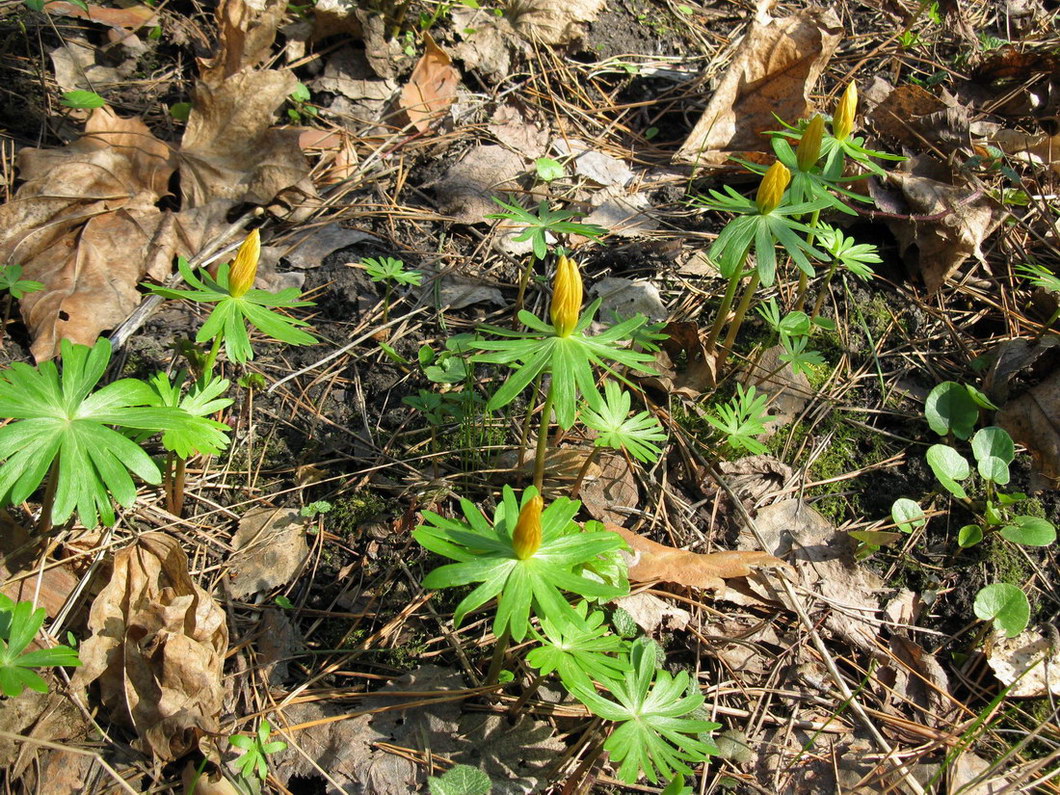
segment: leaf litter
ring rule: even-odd
[[[98,274],[80,274],[68,295],[50,283],[42,318],[30,328],[36,339],[34,353],[43,359],[68,331],[94,337],[93,324],[106,329],[138,302],[136,286],[143,278],[166,278],[174,253],[194,254],[244,202],[270,207],[274,216],[295,208],[303,219],[321,211],[307,157],[320,157],[317,184],[328,184],[343,222],[323,225],[318,239],[297,229],[270,251],[263,276],[289,265],[322,291],[350,297],[350,281],[330,288],[328,279],[340,280],[344,264],[394,244],[393,253],[419,260],[457,263],[456,267],[428,265],[424,289],[408,293],[416,301],[441,293],[444,323],[462,327],[511,304],[515,248],[496,227],[489,246],[470,245],[485,229],[483,215],[496,209],[489,197],[510,191],[585,210],[588,222],[606,224],[614,235],[626,235],[621,254],[602,263],[589,261],[599,275],[635,285],[674,338],[659,356],[656,376],[641,381],[654,401],[662,391],[672,412],[658,412],[665,420],[698,416],[728,383],[716,384],[712,353],[703,346],[704,326],[694,304],[710,302],[716,269],[695,250],[714,230],[690,223],[659,197],[665,192],[644,182],[679,148],[699,165],[720,162],[729,152],[759,152],[765,147],[760,131],[777,127],[772,111],[791,121],[811,108],[829,108],[826,93],[848,78],[850,41],[838,41],[838,21],[820,12],[791,12],[762,3],[751,21],[707,6],[688,6],[690,20],[719,19],[713,35],[730,47],[704,70],[702,80],[717,88],[701,97],[708,107],[696,132],[669,127],[675,116],[642,114],[628,96],[610,93],[613,75],[626,72],[614,85],[629,81],[666,81],[660,70],[635,74],[635,64],[579,63],[578,58],[596,58],[594,51],[577,49],[585,36],[595,45],[601,29],[592,22],[602,3],[529,3],[523,13],[498,17],[481,9],[459,8],[433,28],[437,43],[420,62],[405,54],[385,15],[320,0],[316,22],[292,21],[276,39],[283,11],[278,3],[223,3],[217,17],[221,47],[216,57],[202,61],[191,123],[179,147],[154,138],[148,129],[105,108],[88,116],[85,136],[54,153],[57,175],[71,168],[70,189],[58,200],[43,183],[38,193],[21,193],[9,207],[27,200],[13,224],[18,239],[0,244],[12,246],[14,260],[23,261],[22,249],[43,255],[57,240],[68,248],[59,270],[75,250],[84,263],[112,262],[113,285]],[[942,651],[954,648],[922,628],[939,626],[938,604],[945,605],[946,587],[927,578],[910,590],[894,588],[880,566],[853,559],[856,547],[843,528],[791,495],[810,479],[809,472],[768,457],[717,462],[717,470],[750,513],[768,543],[766,553],[743,532],[727,493],[712,483],[680,428],[673,426],[674,455],[650,472],[611,455],[589,470],[584,490],[587,514],[622,523],[638,557],[637,577],[654,584],[651,593],[637,594],[636,622],[668,646],[670,667],[687,651],[696,656],[700,688],[713,692],[729,726],[745,725],[748,731],[728,730],[729,753],[702,776],[754,777],[777,791],[894,790],[912,786],[878,760],[887,758],[876,743],[869,741],[821,658],[829,653],[807,642],[808,628],[791,619],[795,609],[779,577],[789,577],[828,649],[841,656],[842,670],[861,702],[870,704],[888,739],[910,759],[941,759],[933,749],[952,747],[962,713],[954,711],[954,662]],[[253,508],[237,530],[229,568],[251,570],[244,583],[220,568],[231,551],[200,525],[180,525],[172,535],[197,550],[190,572],[187,559],[171,573],[180,586],[172,589],[214,608],[204,624],[226,620],[206,592],[187,588],[189,581],[220,594],[258,603],[227,602],[233,640],[193,637],[187,657],[201,659],[203,672],[185,674],[188,681],[211,681],[208,703],[189,706],[190,717],[152,716],[136,694],[149,679],[110,669],[87,691],[90,704],[110,692],[103,705],[127,717],[123,737],[134,736],[146,755],[162,761],[199,746],[216,761],[224,743],[204,739],[212,732],[224,738],[236,715],[257,714],[263,692],[246,683],[265,683],[279,705],[305,677],[327,670],[330,681],[309,686],[304,703],[286,704],[269,714],[274,726],[298,726],[287,739],[302,740],[310,760],[298,755],[304,776],[331,780],[330,785],[355,791],[402,791],[422,785],[433,753],[444,759],[434,773],[453,760],[483,766],[496,781],[518,781],[510,791],[527,791],[556,781],[546,767],[569,748],[570,738],[556,735],[569,719],[560,713],[510,726],[500,712],[483,715],[480,697],[444,702],[440,696],[461,691],[474,677],[451,668],[420,667],[402,679],[399,671],[421,664],[421,648],[433,659],[453,648],[478,656],[479,627],[450,635],[444,614],[440,618],[443,635],[425,640],[417,633],[434,619],[425,613],[395,618],[376,607],[395,598],[419,605],[403,583],[397,566],[380,572],[388,557],[409,561],[403,538],[410,520],[386,521],[384,534],[370,533],[371,523],[357,520],[348,525],[324,512],[310,524],[288,510],[285,529],[255,529]],[[939,307],[962,306],[969,275],[999,280],[997,240],[1003,252],[1018,260],[996,205],[998,193],[964,180],[964,172],[939,170],[937,161],[932,168],[889,171],[890,194],[876,185],[877,209],[903,218],[889,218],[866,211],[859,223],[880,231],[889,222],[912,268],[936,295]],[[990,109],[992,129],[976,116],[1003,91],[1003,69],[1019,60],[1007,50],[1005,57],[983,55],[992,77],[973,65],[966,71],[982,84],[974,106],[968,86],[937,92],[907,85],[883,85],[864,121],[875,133],[917,152],[929,142],[956,162],[989,140],[1033,167],[1053,162],[1048,131],[1008,140],[1000,122],[1019,117],[1018,94]],[[344,406],[346,414],[297,456],[297,467],[322,450],[345,456],[350,435],[367,434],[355,444],[359,457],[370,456],[378,441],[391,456],[404,441],[407,417],[385,416],[402,398],[403,381],[416,382],[416,347],[437,342],[398,336],[392,358],[368,361],[359,350],[340,368],[284,397],[292,402],[264,409],[287,418],[316,398],[318,388]],[[1036,352],[1040,364],[993,369],[1008,404],[997,420],[1006,422],[1036,456],[1038,469],[1053,472],[1049,355]],[[326,39],[329,27],[353,37],[356,55],[321,57],[322,64],[294,66],[321,103],[320,114],[344,127],[307,143],[306,127],[275,128],[294,73],[271,60],[278,50],[295,62]],[[125,652],[128,634],[144,633],[162,646],[190,643],[178,631],[184,603],[174,606],[168,586],[136,599],[159,604],[115,619],[128,629],[109,638],[102,632],[83,644],[83,653],[100,657],[96,642]],[[854,377],[863,381],[879,380],[882,397],[865,388],[855,393],[889,412],[898,396],[926,390],[924,370],[910,369],[907,361],[926,355],[933,368],[950,373],[955,365],[930,336],[903,361],[897,383],[914,382],[915,390],[891,390],[891,353],[869,317],[878,363]],[[432,505],[451,484],[446,474],[428,484],[418,458],[396,464],[381,457],[351,478],[349,487],[417,497]],[[847,399],[835,391],[823,398],[809,381],[797,386],[810,400],[774,418],[778,431],[769,446],[786,450],[799,449],[805,408]],[[79,591],[74,578],[55,575],[67,567],[53,566],[33,587],[53,615],[61,612],[72,593],[84,603],[100,586],[113,602],[114,580]],[[385,639],[371,654],[400,647],[411,637],[407,658],[360,665],[359,653],[331,652],[334,623],[353,622],[349,636]],[[951,790],[991,791],[990,779],[1012,784],[979,756],[965,750],[945,772]],[[1016,680],[1026,658],[998,643],[984,656],[972,655],[960,675],[986,672],[985,687],[995,686],[985,666],[989,664],[1002,684]],[[909,333],[941,326],[977,354],[988,348],[959,326],[929,315],[917,285],[901,283],[901,300],[916,305]],[[545,185],[534,182],[532,160],[556,151],[554,141],[578,142],[564,177]],[[549,488],[571,483],[585,461],[585,449],[567,446],[551,457]],[[673,233],[683,239],[678,262],[695,259],[695,268],[677,272],[653,254],[650,239]],[[833,344],[844,365],[856,359],[855,343],[843,335],[853,306],[825,304],[825,315],[839,320],[841,338]],[[76,172],[95,168],[93,157],[104,157],[108,168],[124,176],[91,195]],[[497,85],[528,65],[526,91],[504,92],[485,101],[462,88]],[[348,670],[390,682],[368,696],[347,685]],[[80,764],[86,757],[56,756],[44,762],[46,773],[65,765],[75,779],[86,774]],[[322,310],[363,316],[373,300],[360,297]],[[112,291],[126,303],[98,307],[80,295],[83,282],[86,293]],[[515,465],[511,450],[483,453],[479,460],[497,469]],[[918,549],[906,546],[900,555],[937,561],[938,538]],[[478,426],[479,438],[459,441],[473,454],[494,444]],[[276,505],[267,489],[289,485],[265,466],[265,499]],[[413,109],[409,127],[397,133],[395,105]],[[923,785],[940,768],[916,762],[913,772]],[[566,91],[551,79],[554,74],[587,76]],[[115,61],[100,59],[90,49],[81,67],[114,67]],[[397,693],[426,693],[429,704],[400,709],[409,699]],[[736,692],[750,685],[768,699],[743,711],[752,697]],[[564,114],[570,102],[590,101],[592,114]],[[221,669],[217,661],[227,655],[230,662],[223,675],[234,687],[220,695]],[[441,179],[462,162],[464,187]],[[173,174],[180,175],[179,213],[171,209]],[[674,59],[681,74],[691,74],[701,61]],[[1040,637],[1030,634],[1012,641],[1035,650]],[[523,752],[543,763],[530,770],[519,765]],[[76,86],[77,66],[69,60],[64,81]],[[688,549],[747,547],[703,556]],[[616,123],[598,127],[585,121],[598,113]],[[476,421],[465,418],[449,426],[465,434]],[[356,327],[357,320],[335,327],[337,339]],[[24,149],[30,175],[22,191],[32,182],[34,153]],[[137,26],[105,23],[123,37]],[[453,273],[460,273],[456,294],[444,292]],[[162,242],[154,252],[137,241],[145,236]],[[555,701],[543,697],[534,710],[556,710]],[[286,759],[271,769],[289,783]],[[28,595],[32,579],[23,570],[20,595]],[[498,484],[512,477],[508,471],[487,474]],[[116,150],[100,156],[87,129],[95,125],[97,149]],[[264,605],[269,598],[294,602],[290,607]],[[323,495],[327,481],[302,486]],[[1027,95],[1046,97],[1037,84],[1028,86]],[[681,102],[667,106],[694,120]],[[107,579],[110,556],[103,557],[102,578]],[[329,720],[363,710],[372,711],[344,720]],[[1034,19],[1033,11],[1019,16],[1013,11],[1012,20]],[[129,566],[120,548],[114,563]],[[607,787],[608,767],[596,767]],[[405,467],[393,480],[388,466]],[[120,717],[108,729],[122,734]],[[152,733],[149,724],[158,718],[163,727]],[[1001,285],[1003,301],[1011,299],[1006,283]],[[341,567],[328,560],[339,549]],[[195,619],[191,635],[204,635]],[[109,144],[121,136],[127,136],[122,147]],[[695,291],[683,297],[675,284]],[[210,784],[230,793],[221,779]],[[450,216],[442,222],[429,207]],[[341,95],[327,108],[328,93]],[[1029,306],[1025,311],[1031,318],[1041,311]],[[250,559],[260,550],[276,554]],[[337,573],[340,582],[320,583]],[[668,538],[673,547],[649,540]],[[385,593],[370,593],[385,581]],[[145,657],[133,644],[134,660]],[[111,248],[99,240],[118,238]],[[858,309],[869,310],[858,293]],[[139,168],[144,159],[159,166]],[[276,548],[261,543],[268,534]],[[116,73],[95,73],[111,81]],[[369,172],[371,183],[356,183]],[[37,735],[47,739],[55,726]],[[1044,234],[1056,235],[1047,221]],[[711,590],[720,598],[707,604]],[[828,60],[833,47],[842,55]],[[859,445],[844,439],[833,445]],[[341,467],[329,461],[329,474]],[[543,279],[539,266],[531,278]],[[40,166],[40,181],[50,169]],[[148,533],[138,543],[153,543]],[[332,613],[341,607],[357,613]],[[650,27],[638,21],[632,30]],[[648,105],[675,101],[654,99]]]

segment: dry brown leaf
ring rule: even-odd
[[[579,496],[585,508],[593,518],[599,521],[618,523],[624,522],[639,503],[639,491],[636,481],[625,457],[614,453],[606,453],[596,459],[599,469],[595,477],[585,477]]]
[[[216,87],[242,71],[248,71],[261,64],[269,57],[278,26],[287,11],[287,4],[282,0],[265,0],[254,8],[244,0],[221,0],[215,12],[219,33],[219,49],[212,57],[200,59],[200,77],[202,81]]]
[[[423,36],[425,51],[415,66],[409,80],[400,93],[400,106],[416,130],[422,133],[428,132],[455,101],[460,77],[449,56],[437,45],[429,34],[424,31]]]
[[[115,555],[111,579],[92,604],[88,625],[93,634],[81,645],[80,654],[84,666],[76,672],[74,682],[82,688],[98,680],[101,700],[113,719],[134,729],[140,737],[133,745],[162,761],[171,761],[194,749],[202,735],[220,730],[218,720],[224,694],[222,671],[229,638],[224,612],[207,592],[197,585],[188,573],[188,559],[177,540],[162,533],[147,533]]]
[[[1060,370],[1056,370],[1037,385],[1003,405],[995,419],[998,425],[1008,431],[1015,441],[1025,446],[1031,453],[1035,468],[1042,476],[1052,481],[1052,488],[1060,484],[1060,411]]]
[[[44,283],[45,289],[26,295],[20,308],[34,339],[32,350],[38,360],[51,358],[57,351],[60,337],[91,345],[102,330],[121,322],[141,300],[136,286],[146,271],[157,278],[167,276],[178,241],[176,225],[154,205],[168,192],[168,182],[176,163],[168,146],[154,137],[142,122],[118,118],[108,107],[97,109],[88,120],[84,136],[68,146],[53,150],[24,149],[19,158],[21,175],[25,180],[14,200],[0,208],[0,261],[22,263],[26,277]]]
[[[648,582],[663,581],[696,588],[714,590],[717,594],[725,589],[724,579],[746,577],[757,569],[778,569],[791,570],[789,564],[765,552],[757,551],[724,551],[704,554],[678,549],[656,542],[616,525],[606,525],[607,529],[619,534],[630,546],[634,557],[629,568],[629,578],[631,582]]]
[[[232,543],[235,550],[228,560],[230,574],[229,593],[236,598],[266,592],[293,579],[305,561],[309,551],[305,539],[306,521],[296,510],[257,507],[250,510],[242,517]]]
[[[802,372],[796,373],[789,362],[783,361],[781,357],[785,350],[782,345],[776,345],[764,351],[752,368],[745,373],[743,379],[745,386],[754,386],[760,394],[769,396],[768,410],[769,418],[766,424],[769,433],[760,438],[767,438],[779,428],[795,420],[803,411],[810,400],[815,397],[816,391],[812,388],[806,375]]]
[[[881,208],[902,215],[910,214],[929,217],[916,219],[888,218],[886,223],[899,241],[901,253],[912,270],[921,274],[927,291],[934,294],[969,257],[985,262],[981,246],[1008,215],[1007,211],[987,195],[973,195],[971,188],[949,184],[939,179],[942,170],[930,156],[917,156],[902,164],[906,170],[888,172],[888,184],[900,191],[897,199],[870,182],[870,192]]]
[[[122,8],[113,8],[92,4],[82,7],[63,0],[53,0],[45,4],[44,9],[46,13],[56,16],[65,16],[89,20],[113,28],[108,38],[113,42],[121,41],[142,28],[158,24],[157,11],[145,5],[132,5]]]
[[[715,355],[707,351],[697,324],[685,321],[672,321],[661,331],[668,336],[662,343],[651,367],[658,375],[642,379],[643,383],[670,393],[674,393],[695,399],[716,384]],[[684,360],[684,364],[680,369],[673,363]]]
[[[606,4],[606,0],[525,0],[514,7],[511,15],[513,28],[527,41],[553,45],[564,45],[581,38],[584,34],[584,24],[593,21]]]
[[[439,212],[449,215],[455,223],[473,224],[486,222],[485,214],[498,212],[500,208],[490,199],[497,194],[517,187],[515,180],[526,171],[523,159],[510,150],[498,145],[478,145],[469,150],[458,162],[453,163],[439,180],[431,185]]]
[[[461,40],[452,48],[453,56],[462,62],[465,69],[477,71],[486,80],[497,82],[507,79],[512,72],[512,62],[520,63],[532,54],[532,48],[516,31],[508,14],[498,17],[487,9],[462,7],[452,9],[451,16],[454,29]],[[538,154],[530,156],[537,157],[546,154],[543,150]]]
[[[683,631],[691,620],[691,613],[651,594],[641,592],[615,600],[612,604],[628,612],[638,627],[647,634],[652,635],[661,630],[668,631]]]
[[[767,144],[762,132],[777,129],[776,115],[790,123],[806,116],[811,108],[809,97],[840,40],[842,25],[833,10],[809,9],[782,19],[773,19],[766,10],[769,4],[760,2],[758,12],[732,63],[721,80],[702,116],[677,154],[676,159],[706,165],[723,163],[732,153],[763,150]]]

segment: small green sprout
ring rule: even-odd
[[[419,286],[422,281],[422,272],[415,270],[406,270],[402,260],[387,256],[380,258],[366,258],[362,260],[361,264],[373,282],[383,282],[386,286],[386,292],[384,300],[384,322],[389,320],[390,303],[394,285],[413,286]]]
[[[246,780],[264,781],[268,774],[267,755],[287,749],[287,743],[283,741],[269,741],[271,726],[267,720],[262,719],[254,737],[239,734],[233,735],[229,738],[231,745],[244,751],[236,761],[241,777]]]
[[[17,697],[27,688],[42,693],[48,692],[47,682],[31,669],[56,666],[73,667],[82,665],[75,649],[62,645],[24,653],[41,628],[46,616],[45,608],[34,609],[32,603],[27,601],[16,603],[6,595],[0,593],[0,691],[9,698]]]
[[[737,384],[737,392],[728,404],[721,404],[715,408],[715,415],[706,415],[708,422],[725,435],[727,444],[734,450],[743,449],[753,454],[761,454],[767,451],[766,446],[754,438],[766,432],[765,422],[768,418],[766,411],[768,396],[764,394],[758,395],[755,387],[751,386],[745,391],[742,385]]]
[[[505,211],[486,215],[491,219],[505,219],[524,227],[524,231],[512,239],[517,242],[531,240],[533,255],[539,260],[545,259],[549,246],[548,235],[571,234],[596,239],[608,233],[606,228],[593,224],[585,224],[570,220],[580,216],[579,212],[551,210],[544,199],[539,203],[536,214],[526,210],[514,202],[506,203],[494,197],[493,201]]]

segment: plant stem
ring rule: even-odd
[[[554,381],[550,379],[549,385],[542,411],[537,441],[534,471],[534,484],[540,494],[542,493],[545,468],[545,456],[548,444],[548,431],[552,410],[554,394]]]
[[[810,317],[817,317],[819,314],[828,291],[828,288],[837,268],[838,261],[833,259],[828,272],[822,284]]]
[[[532,254],[526,267],[523,271],[520,277],[513,321],[513,328],[519,329],[518,313],[524,308],[524,302],[525,294],[528,284],[536,259]]]
[[[718,337],[731,308],[733,299],[742,277],[743,260],[734,274],[729,280],[715,319],[705,343],[705,348],[709,353],[714,350]]]
[[[523,465],[531,421],[532,421],[532,405],[531,409],[527,411],[522,424],[519,443],[516,470],[521,470]],[[539,394],[541,381],[543,377],[543,373],[537,376],[534,381],[532,391],[532,401],[536,401],[536,396]]]
[[[509,629],[507,627],[502,634],[497,640],[494,652],[485,682],[486,685],[492,685],[497,683],[507,649],[511,638]]]
[[[520,697],[508,710],[508,718],[511,723],[514,719],[523,708],[531,697],[535,694],[546,677],[539,673],[530,684],[526,688]]]
[[[1041,340],[1045,334],[1060,317],[1060,307],[1059,305],[1050,317],[1041,327],[1033,339],[1036,342]]]
[[[223,333],[218,333],[214,338],[211,349],[206,359],[203,367],[203,371],[201,375],[201,383],[206,384],[212,375],[216,360],[218,356],[223,336]]]
[[[392,294],[392,285],[388,282],[386,286],[386,291],[384,299],[383,316],[383,322],[385,323],[389,322],[390,303]]]
[[[800,269],[800,273],[795,308],[796,311],[802,311],[804,307],[808,285],[808,274]],[[816,235],[816,230],[819,222],[820,208],[813,211],[809,224],[810,229],[806,240],[807,244],[812,246]]]
[[[746,287],[729,328],[716,364],[716,370],[719,374],[735,342],[736,337],[756,291],[760,280],[756,270],[751,276],[750,280]]]
[[[165,489],[167,500],[167,510],[174,515],[181,516],[183,511],[186,465],[186,460],[170,451],[167,455],[165,471]]]
[[[59,460],[57,457],[50,469],[42,501],[41,513],[37,528],[38,534],[44,534],[50,531],[52,527],[52,514],[57,487]]]
[[[594,446],[580,469],[570,491],[570,499],[577,499],[581,487],[584,479],[590,467],[597,457],[601,448]]]

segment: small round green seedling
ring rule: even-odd
[[[892,504],[891,515],[896,526],[904,533],[911,534],[917,529],[924,526],[927,521],[923,510],[919,504],[909,498],[899,498]]]
[[[969,462],[953,448],[947,445],[935,444],[928,449],[926,457],[928,463],[939,482],[949,492],[960,499],[966,499],[967,495],[962,486],[957,482],[968,478],[971,473]]]
[[[1004,631],[1009,638],[1014,637],[1025,629],[1030,620],[1030,605],[1024,592],[1016,586],[1004,583],[997,583],[985,587],[978,592],[973,607],[976,616],[985,621],[993,621],[995,627]]]
[[[984,479],[1000,485],[1006,485],[1010,479],[1009,464],[1013,461],[1015,453],[1013,440],[1006,430],[996,426],[981,428],[972,439],[972,450],[977,462],[978,471]]]
[[[979,414],[979,407],[964,385],[951,381],[946,381],[936,386],[928,396],[924,409],[925,417],[931,429],[941,436],[945,436],[951,433],[957,438],[968,439],[971,435]]]
[[[1042,547],[1051,545],[1056,539],[1056,528],[1050,521],[1041,518],[1021,515],[1010,518],[1012,523],[1000,529],[1000,534],[1009,541],[1027,546],[1037,546]]]

